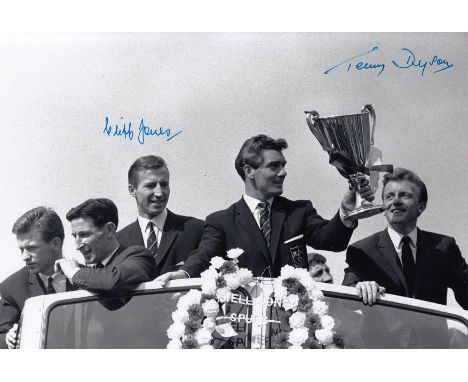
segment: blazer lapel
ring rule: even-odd
[[[177,229],[177,221],[176,217],[172,212],[168,210],[168,214],[164,226],[160,244],[159,243],[157,254],[155,257],[156,265],[159,265],[165,257],[172,246],[177,237],[178,237],[179,233]]]
[[[267,246],[264,238],[258,226],[252,213],[245,202],[243,198],[236,203],[236,222],[243,227],[246,232],[265,258],[270,266],[272,266],[272,260]]]
[[[388,275],[394,280],[397,285],[403,286],[405,290],[405,294],[408,295],[408,288],[405,277],[401,268],[397,253],[391,240],[387,230],[381,232],[378,245],[383,253],[382,257],[383,261],[379,262],[385,269]]]
[[[131,228],[131,232],[129,232],[131,238],[137,238],[141,245],[146,247],[146,243],[144,241],[142,234],[141,229],[139,225],[138,219],[132,224]]]
[[[432,247],[431,246],[423,232],[419,229],[417,229],[417,239],[416,262],[416,271],[414,292],[415,296],[416,296],[421,284],[422,279],[427,262],[430,256]]]
[[[286,214],[282,204],[279,201],[277,197],[273,201],[271,211],[271,221],[272,229],[270,251],[273,264],[275,263],[275,257],[278,251],[279,240],[283,225]]]
[[[31,293],[31,297],[47,294],[46,288],[45,287],[37,274],[31,274],[31,272],[28,279],[28,283],[30,287]]]

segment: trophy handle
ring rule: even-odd
[[[373,145],[374,145],[374,136],[376,121],[376,115],[375,110],[371,104],[366,104],[368,105],[364,105],[361,110],[361,113],[368,112],[372,120],[372,124],[370,140],[370,144]]]

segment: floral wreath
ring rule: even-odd
[[[166,348],[171,349],[189,348],[212,349],[211,343],[214,331],[222,329],[216,324],[216,318],[219,312],[220,304],[230,301],[232,292],[242,286],[247,286],[253,279],[252,272],[244,268],[239,268],[237,258],[243,253],[242,249],[237,248],[226,252],[230,261],[217,256],[211,259],[211,266],[201,274],[201,291],[193,289],[179,298],[176,311],[172,313],[173,322],[167,330],[167,334],[170,340]],[[273,348],[282,349],[337,347],[343,347],[343,342],[333,331],[335,323],[333,318],[328,315],[328,305],[324,300],[324,296],[307,270],[286,265],[281,270],[281,274],[274,282],[274,297],[286,311],[290,311],[289,323],[290,331],[283,331],[273,337]]]
[[[299,348],[311,349],[327,347],[343,347],[343,340],[332,331],[335,325],[335,321],[328,313],[328,305],[324,300],[324,296],[322,292],[316,285],[308,270],[301,268],[295,268],[289,265],[285,265],[281,270],[280,276],[274,282],[274,294],[275,300],[281,301],[284,309],[292,313],[289,318],[289,326],[292,330],[288,332],[284,331],[279,333],[273,337],[273,348],[282,349],[301,349]]]
[[[237,248],[227,251],[227,256],[232,260],[226,260],[218,256],[212,258],[210,267],[201,274],[201,291],[192,289],[187,294],[180,297],[177,304],[177,310],[172,313],[173,322],[167,330],[167,334],[170,340],[166,348],[186,348],[214,348],[209,344],[213,338],[213,333],[217,328],[215,319],[219,311],[219,304],[230,300],[232,292],[241,286],[247,286],[252,280],[252,272],[244,268],[239,268],[237,258],[243,253],[242,249]]]

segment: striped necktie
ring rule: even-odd
[[[265,239],[265,241],[268,247],[270,247],[271,241],[271,226],[270,217],[269,204],[266,202],[261,202],[256,206],[259,210],[260,214],[260,229]]]
[[[154,227],[154,223],[150,221],[149,220],[147,228],[148,227],[150,231],[150,233],[147,240],[147,249],[155,256],[157,255],[158,247],[158,245],[156,233]]]

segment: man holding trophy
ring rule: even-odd
[[[281,268],[286,265],[306,268],[308,263],[306,245],[318,249],[334,251],[342,251],[346,249],[354,229],[358,225],[351,219],[344,218],[356,208],[356,194],[369,201],[374,199],[368,180],[362,175],[346,191],[339,210],[331,220],[326,220],[319,215],[310,201],[303,200],[293,201],[281,196],[286,175],[286,160],[282,152],[288,145],[284,139],[273,139],[265,135],[258,135],[245,140],[235,161],[235,168],[244,183],[244,193],[241,199],[226,209],[213,213],[206,218],[205,228],[199,247],[190,254],[181,270],[164,274],[156,279],[164,284],[171,279],[196,277],[209,267],[211,258],[218,256],[225,256],[229,249],[240,248],[244,253],[238,258],[239,266],[251,270],[254,276],[275,277],[279,276]]]

